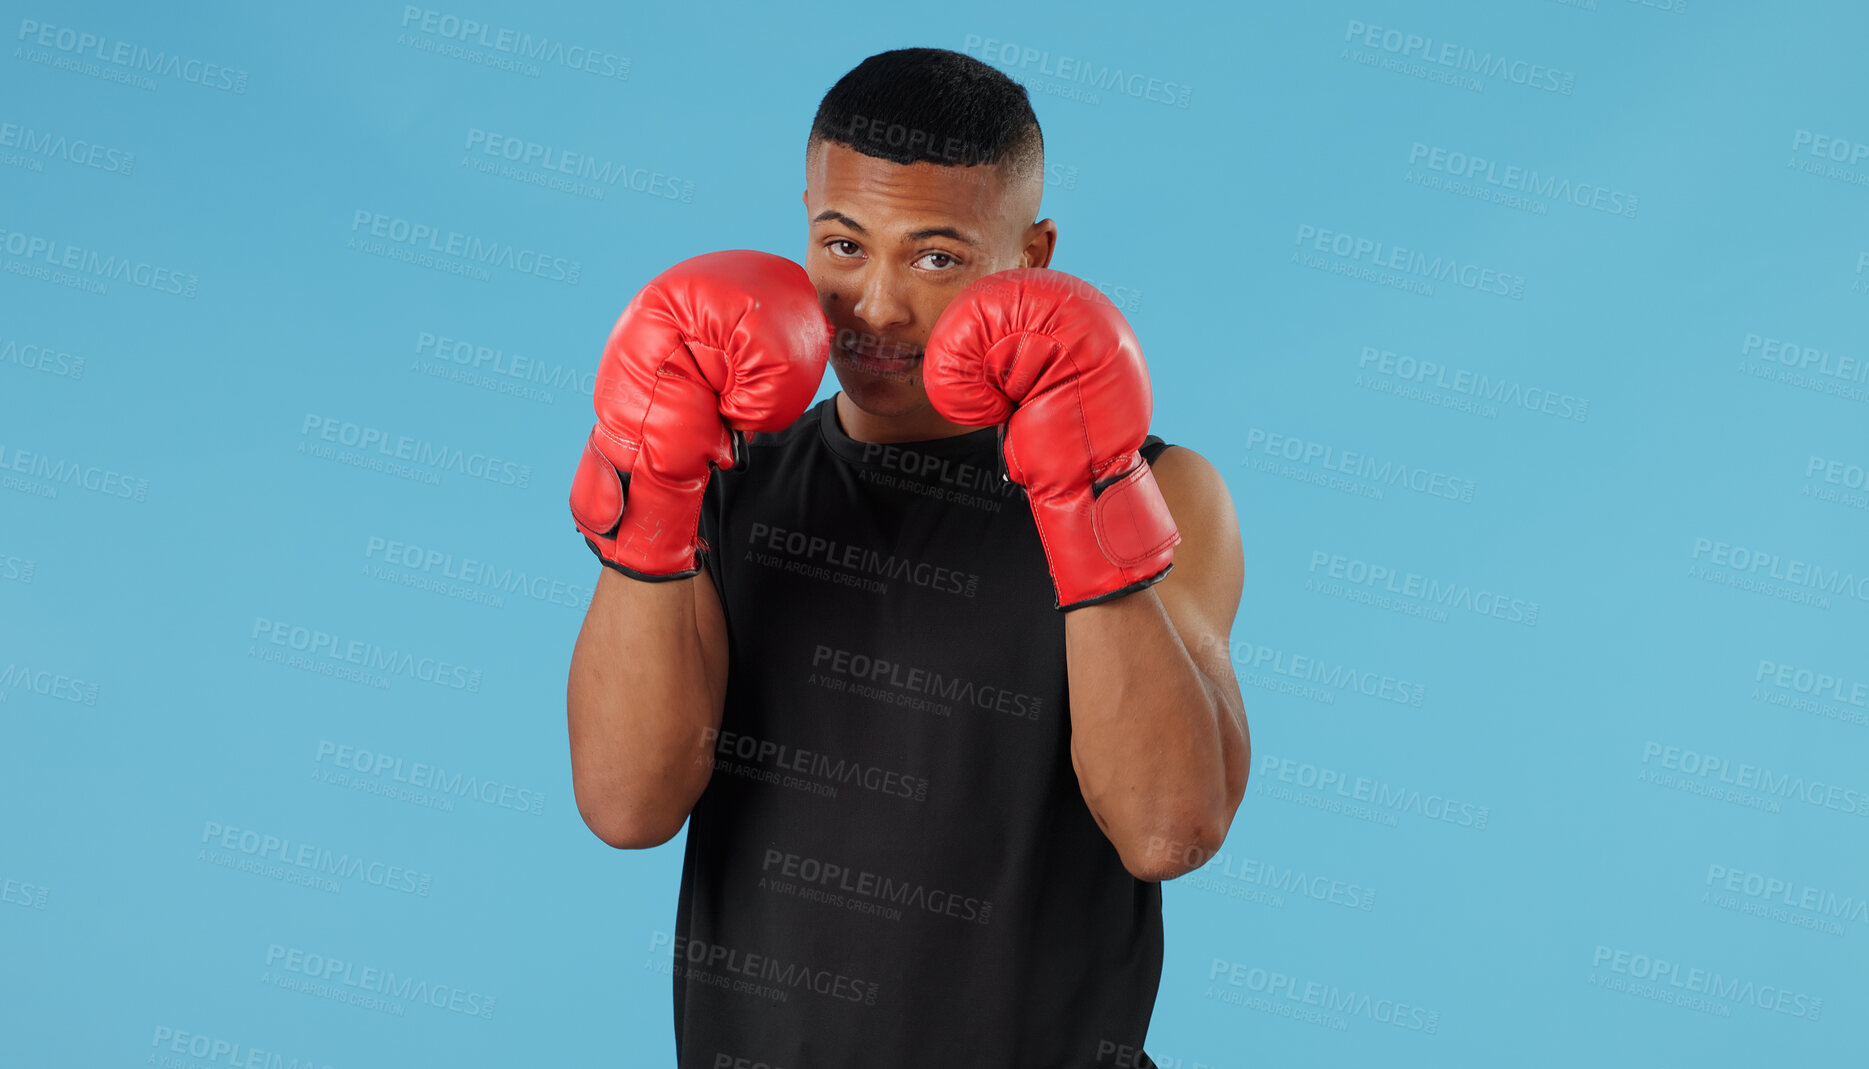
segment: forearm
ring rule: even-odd
[[[1073,760],[1087,804],[1132,873],[1144,878],[1168,879],[1198,866],[1218,845],[1239,802],[1249,761],[1238,691],[1229,678],[1217,683],[1199,669],[1152,587],[1105,603],[1070,611],[1066,622]]]
[[[711,770],[710,747],[720,720],[720,700],[708,683],[696,619],[693,579],[645,583],[605,569],[598,583],[572,656],[567,692],[567,710],[575,795],[580,813],[594,832],[614,847],[655,846],[673,836],[706,785]]]

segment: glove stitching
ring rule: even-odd
[[[1097,510],[1093,515],[1093,528],[1096,532],[1099,546],[1107,558],[1123,566],[1126,576],[1131,566],[1149,561],[1179,542],[1179,531],[1173,527],[1172,513],[1170,517],[1170,529],[1158,543],[1129,558],[1115,557],[1105,546],[1104,526],[1101,522],[1102,512]],[[1120,496],[1123,491],[1131,494],[1144,492],[1137,489],[1145,477],[1153,481],[1152,465],[1145,461],[1139,467],[1106,489],[1106,494],[1111,491],[1118,491],[1120,497],[1111,500],[1126,500]],[[1126,509],[1125,516],[1133,521],[1134,509]]]
[[[726,368],[727,381],[720,390],[715,390],[718,410],[718,401],[723,395],[733,392],[738,384],[737,365],[732,359],[725,359],[728,351],[722,350],[723,362]],[[732,334],[736,336],[740,335],[753,308],[743,307],[740,315],[734,325]],[[744,352],[746,347],[742,345],[737,350]]]
[[[1036,339],[1057,347],[1061,360],[1069,364],[1071,371],[1069,380],[1085,457],[1091,458],[1089,464],[1092,484],[1096,481],[1098,472],[1119,461],[1120,457],[1100,465],[1095,461],[1084,397],[1081,369],[1070,347],[1051,335],[1028,331],[1022,332],[1015,350],[1015,363],[1024,353],[1026,345]],[[1107,562],[1117,569],[1119,576],[1126,584],[1130,579],[1128,563],[1114,559],[1106,549],[1092,495],[1090,513],[1093,539],[1099,552]],[[1052,558],[1052,547],[1044,524],[1038,523],[1037,528],[1049,562]],[[1009,461],[1016,463],[1016,455],[1010,435],[1005,446]],[[1060,589],[1059,600],[1063,605],[1063,593]]]
[[[607,427],[600,421],[596,426],[597,431],[605,437],[626,450],[640,452],[640,447],[637,442],[623,437]]]

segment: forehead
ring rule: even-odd
[[[989,165],[957,167],[921,162],[905,165],[865,155],[838,143],[821,142],[807,164],[807,194],[814,219],[820,212],[834,210],[862,224],[867,230],[908,230],[933,219],[986,225],[1001,222],[1015,209],[999,168]]]

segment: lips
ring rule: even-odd
[[[844,344],[838,347],[848,357],[859,363],[866,363],[897,368],[908,366],[919,362],[923,355],[920,351],[908,350],[895,347],[880,347]]]

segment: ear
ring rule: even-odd
[[[1025,243],[1021,253],[1020,267],[1048,268],[1055,252],[1057,236],[1057,227],[1054,221],[1048,218],[1037,221],[1027,228]]]

